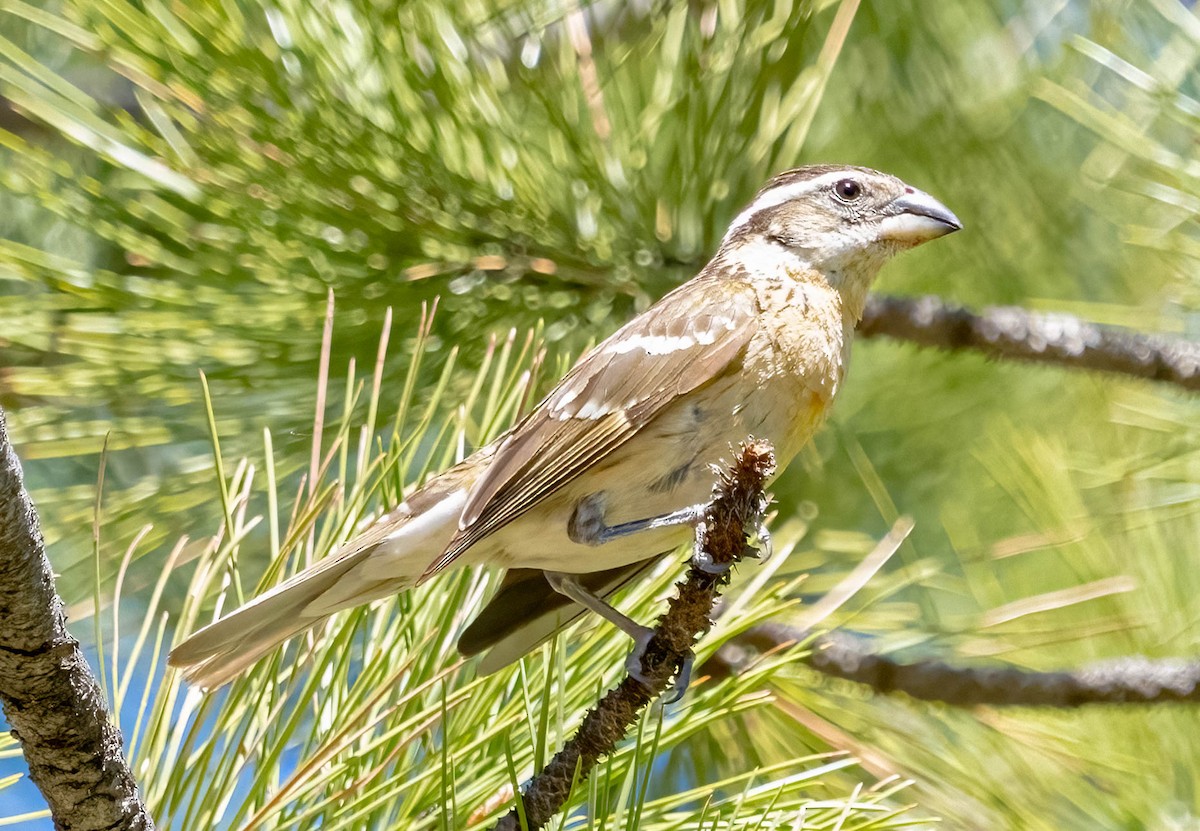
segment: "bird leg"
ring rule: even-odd
[[[578,502],[568,524],[568,536],[573,542],[591,546],[598,546],[625,536],[657,528],[684,525],[697,525],[703,518],[707,503],[693,505],[669,513],[610,526],[605,521],[605,509],[606,493],[602,491],[588,496]]]
[[[635,647],[626,660],[626,668],[629,675],[649,687],[649,681],[641,670],[642,658],[649,643],[654,634],[654,630],[642,625],[625,615],[585,587],[572,575],[560,572],[544,571],[548,584],[556,591],[607,620],[627,634],[635,641]]]
[[[627,674],[649,689],[652,682],[642,670],[642,661],[649,644],[655,633],[653,629],[641,625],[610,605],[603,599],[580,584],[574,576],[560,572],[545,571],[545,577],[553,589],[614,624],[634,640],[635,646],[626,659],[625,666]],[[669,704],[681,700],[690,682],[691,669],[694,663],[694,654],[689,651],[676,675],[671,696],[664,701]]]
[[[605,521],[606,494],[602,491],[588,496],[578,502],[568,524],[568,536],[575,543],[596,547],[627,535],[657,528],[689,524],[694,528],[696,543],[693,547],[692,566],[708,574],[721,574],[731,568],[731,563],[715,563],[701,545],[705,529],[704,519],[708,504],[702,503],[686,507],[669,513],[610,526]],[[626,661],[627,674],[649,687],[649,680],[642,671],[642,658],[655,631],[639,624],[613,607],[602,598],[581,585],[575,577],[566,573],[545,571],[546,578],[553,589],[612,623],[631,637],[636,644]],[[689,684],[695,654],[689,652],[676,675],[673,694],[664,702],[670,704],[681,699]],[[751,547],[748,554],[764,561],[772,555],[771,537],[761,518],[756,528],[759,547]]]
[[[691,524],[695,528],[696,542],[692,563],[700,570],[710,574],[719,574],[730,569],[730,564],[717,564],[704,552],[700,543],[704,529],[703,520],[709,503],[695,504],[669,513],[610,526],[605,521],[606,492],[602,491],[589,495],[578,502],[568,524],[568,536],[574,542],[585,545],[598,546],[627,535],[657,528]],[[756,528],[758,547],[748,547],[747,555],[764,562],[773,554],[772,541],[764,521],[760,519]]]

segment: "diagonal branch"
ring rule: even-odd
[[[602,698],[595,708],[588,712],[576,733],[533,780],[519,798],[528,831],[542,828],[564,806],[577,775],[579,781],[585,780],[597,762],[615,749],[643,708],[661,694],[689,655],[697,638],[709,630],[713,605],[729,578],[729,569],[715,575],[692,564],[659,622],[642,658],[642,672],[650,682],[649,687],[628,675]],[[741,559],[747,548],[746,528],[760,519],[766,507],[764,487],[775,466],[773,451],[767,443],[747,440],[728,472],[722,472],[698,533],[697,552],[705,552],[714,564],[731,566]],[[515,831],[522,827],[517,807],[496,824],[495,831]]]
[[[15,737],[20,741],[32,779],[46,798],[57,829],[80,831],[119,829],[153,831],[153,822],[139,796],[136,784],[124,757],[121,733],[108,719],[104,699],[76,641],[67,630],[61,602],[56,593],[36,511],[24,487],[21,466],[9,440],[4,412],[0,409],[0,702]]]
[[[865,337],[885,336],[926,346],[952,350],[971,349],[995,358],[1051,364],[1069,368],[1102,371],[1169,383],[1191,392],[1200,392],[1200,343],[1180,339],[1148,335],[1092,323],[1071,315],[1033,312],[1019,307],[990,307],[976,314],[932,296],[913,298],[871,295],[858,331]]]

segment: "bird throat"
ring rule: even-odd
[[[749,239],[724,249],[713,264],[730,273],[741,272],[745,278],[752,281],[769,280],[783,280],[827,285],[840,295],[843,317],[851,328],[861,319],[869,289],[891,252],[880,250],[858,250],[844,256],[824,259],[817,265],[804,249],[781,245],[761,238]]]

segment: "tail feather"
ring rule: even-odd
[[[182,668],[185,679],[208,690],[224,684],[286,640],[315,625],[340,610],[374,601],[411,587],[452,537],[475,467],[469,459],[436,478],[332,556],[321,561],[221,619],[201,629],[172,651],[167,663]]]
[[[326,619],[332,612],[310,613],[306,609],[371,554],[371,548],[357,550],[351,556],[331,558],[298,575],[217,621],[199,630],[169,654],[169,665],[183,668],[183,676],[191,683],[207,690],[222,686],[284,641]]]

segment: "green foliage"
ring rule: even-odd
[[[44,130],[1,132],[0,387],[71,600],[87,597],[94,583],[88,541],[100,438],[111,430],[100,566],[106,582],[128,551],[122,605],[149,622],[141,653],[119,652],[121,678],[171,636],[158,610],[179,608],[192,563],[198,570],[183,621],[206,620],[214,593],[235,602],[270,560],[271,576],[325,551],[413,482],[511,418],[520,344],[485,336],[545,319],[543,386],[583,345],[690,273],[765,175],[801,161],[848,161],[887,169],[938,195],[966,221],[967,231],[889,266],[883,289],[937,293],[972,304],[1017,302],[1144,329],[1196,333],[1197,77],[1200,37],[1193,12],[1173,0],[929,3],[654,3],[624,7],[546,3],[180,3],[66,0],[44,8],[11,0],[0,9],[0,91]],[[871,634],[886,651],[1053,669],[1120,654],[1195,654],[1198,420],[1195,403],[1143,384],[863,343],[830,427],[777,486],[776,538],[797,542],[776,586],[752,570],[737,626],[833,588],[899,513],[913,513],[917,529],[891,566],[826,622]],[[521,672],[478,681],[448,653],[456,600],[485,592],[490,576],[435,581],[422,596],[351,614],[256,671],[216,702],[187,701],[202,727],[173,726],[185,696],[169,681],[141,707],[136,763],[176,826],[206,827],[202,795],[227,795],[223,816],[331,825],[419,820],[452,827],[510,782],[504,759],[524,778],[618,666],[625,644],[602,629],[529,661]],[[762,767],[766,780],[726,786],[729,800],[751,788],[741,827],[753,827],[778,781],[795,774],[776,807],[823,827],[887,826],[898,797],[963,828],[1175,828],[1196,822],[1194,710],[966,713],[876,697],[821,679],[777,656],[738,681],[700,686],[660,723],[654,715],[584,799],[608,812],[610,827],[710,827],[695,788]],[[322,431],[312,424],[321,314],[330,287],[338,298],[326,412],[340,414]],[[374,367],[377,331],[391,305],[399,338],[385,364],[363,397],[349,359]],[[224,457],[259,459],[214,475],[197,371],[206,371]],[[444,308],[425,338],[414,337],[422,301],[440,294]],[[299,484],[314,444],[328,464],[317,488]],[[222,533],[163,554],[177,536],[216,522]],[[645,616],[670,573],[627,600]],[[829,749],[852,752],[865,769],[826,769]],[[358,814],[339,794],[360,781],[369,795]],[[328,748],[329,763],[289,777]],[[891,775],[917,784],[892,797]]]

